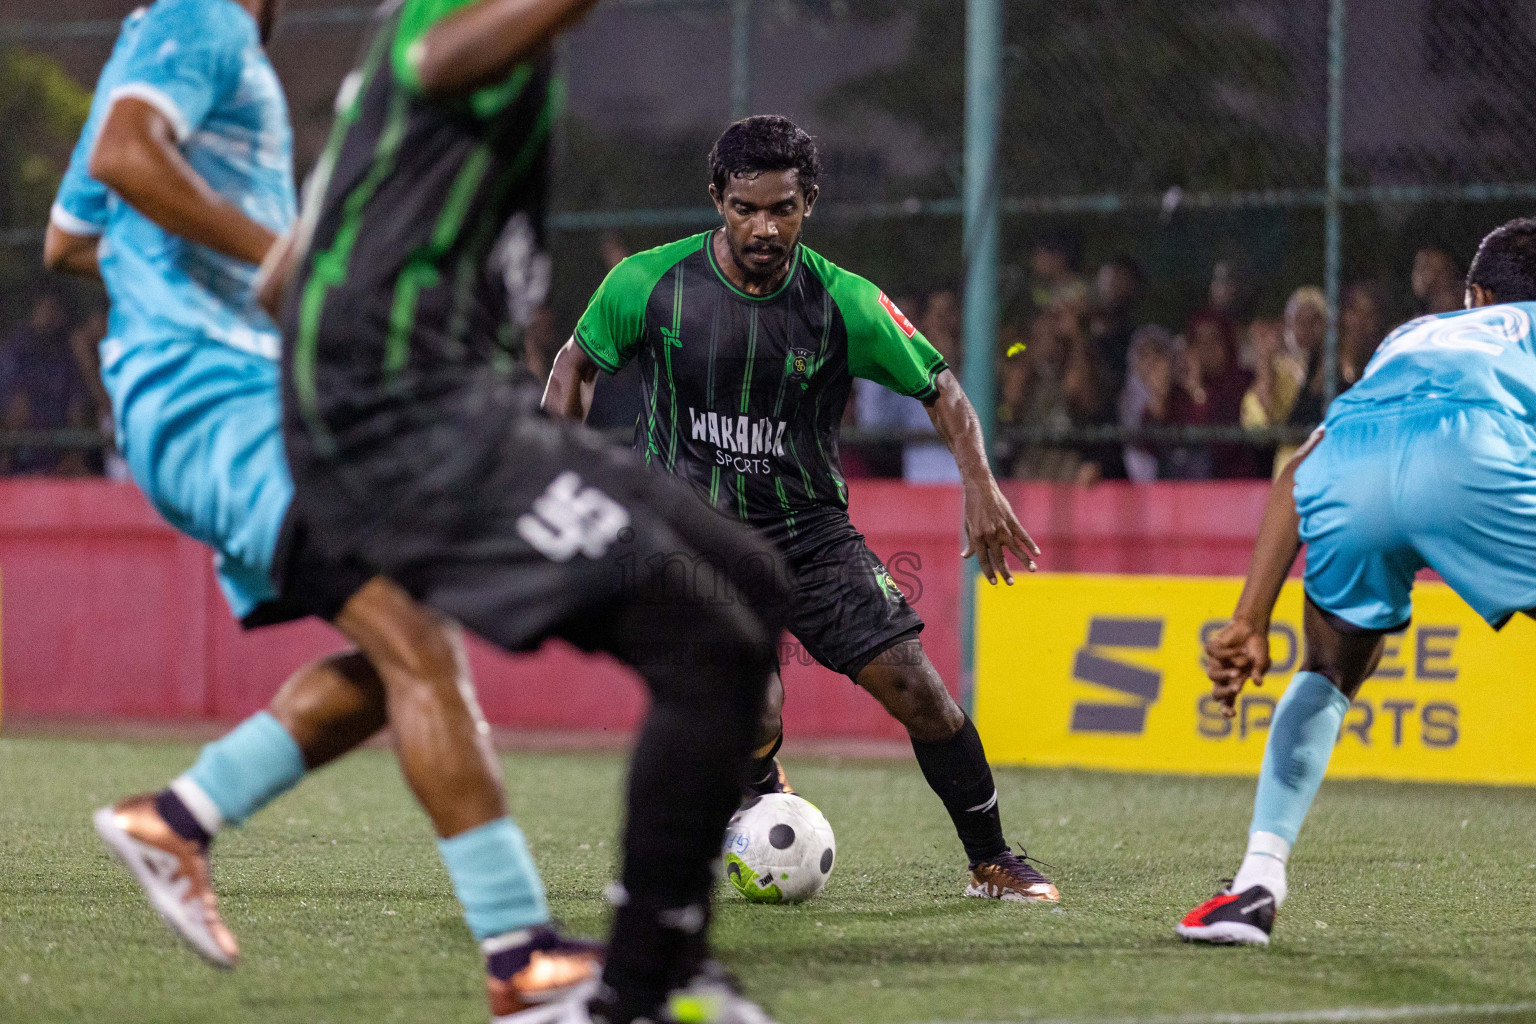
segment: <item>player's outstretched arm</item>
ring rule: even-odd
[[[91,176],[112,190],[137,211],[172,234],[247,263],[260,264],[276,238],[273,232],[250,218],[211,187],[188,163],[178,147],[175,129],[164,113],[146,101],[127,96],[115,100],[99,134],[89,162]]]
[[[964,493],[964,523],[967,541],[961,557],[977,556],[982,571],[990,583],[996,585],[999,574],[1010,586],[1014,581],[1004,553],[1011,552],[1030,572],[1038,571],[1034,558],[1040,554],[1039,548],[1023,528],[996,482],[987,459],[981,425],[973,407],[952,372],[946,369],[936,379],[936,394],[927,411],[939,434],[954,457],[961,476]]]
[[[421,38],[412,43],[407,58],[425,95],[449,97],[502,81],[513,68],[596,5],[599,0],[479,0],[437,21]]]
[[[97,251],[100,238],[96,235],[79,235],[66,231],[51,222],[46,229],[43,260],[45,266],[49,271],[96,278],[100,276]]]
[[[585,420],[591,408],[599,367],[572,337],[556,355],[541,403],[543,410],[552,417]]]
[[[1300,520],[1293,497],[1296,470],[1321,440],[1324,433],[1319,429],[1293,456],[1272,485],[1255,544],[1249,571],[1232,620],[1210,637],[1206,644],[1207,672],[1213,683],[1213,696],[1223,704],[1223,713],[1230,718],[1235,714],[1235,700],[1248,679],[1260,686],[1270,666],[1268,636],[1273,608],[1300,548],[1299,528]]]

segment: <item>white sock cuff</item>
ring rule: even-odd
[[[1292,848],[1292,844],[1278,835],[1264,831],[1255,831],[1250,833],[1247,850],[1248,855],[1258,854],[1272,857],[1280,861],[1282,865],[1286,863]]]
[[[525,944],[533,937],[532,929],[522,929],[485,939],[480,944],[481,953],[488,957],[495,955],[509,949]]]
[[[171,782],[169,788],[182,802],[201,826],[210,836],[219,832],[224,824],[224,817],[215,803],[198,784],[187,775],[181,775]]]

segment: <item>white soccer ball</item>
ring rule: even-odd
[[[807,900],[825,888],[836,859],[835,836],[826,818],[815,806],[797,795],[777,793],[756,798],[736,812],[728,825],[724,845],[725,873],[735,888],[750,901],[762,903],[795,903]]]

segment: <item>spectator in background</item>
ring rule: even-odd
[[[1321,421],[1321,357],[1327,322],[1326,301],[1320,288],[1307,286],[1294,291],[1286,305],[1283,324],[1277,334],[1270,323],[1256,324],[1250,333],[1257,363],[1254,385],[1244,403],[1243,425],[1252,429],[1281,426],[1299,422],[1309,425]]]
[[[1235,328],[1230,318],[1213,310],[1194,315],[1187,324],[1181,366],[1180,388],[1173,401],[1173,423],[1184,426],[1240,426],[1243,401],[1253,382],[1253,376],[1239,364]],[[1239,443],[1222,442],[1195,446],[1196,459],[1209,466],[1208,476],[1219,479],[1241,478],[1256,475],[1252,449]]]
[[[0,343],[0,425],[9,430],[54,430],[95,427],[93,402],[70,343],[70,325],[61,294],[45,289],[35,297],[28,319],[11,330]],[[28,448],[0,451],[0,470],[10,475],[33,474],[81,475],[88,471],[88,462],[80,449]]]
[[[1058,431],[1100,421],[1105,391],[1095,355],[1082,324],[1070,302],[1062,302],[1042,312],[1031,321],[1024,352],[1004,360],[1000,375],[999,422],[1005,425]],[[1016,479],[1063,481],[1087,485],[1099,480],[1102,471],[1089,452],[1054,444],[1027,442],[1015,446],[1005,457],[1009,475]]]
[[[1077,272],[1079,257],[1076,242],[1065,235],[1046,235],[1036,240],[1032,247],[1029,262],[1031,300],[1036,311],[1063,304],[1086,311],[1089,299],[1087,285]]]
[[[1328,314],[1326,300],[1320,287],[1309,286],[1296,289],[1286,306],[1286,344],[1297,369],[1297,388],[1280,422],[1288,426],[1311,427],[1321,422],[1324,411],[1324,367],[1323,350],[1326,338]]]
[[[1207,310],[1225,317],[1235,324],[1243,322],[1251,316],[1255,290],[1249,276],[1240,263],[1230,260],[1221,260],[1214,264],[1208,292]]]
[[[1312,427],[1321,421],[1323,411],[1323,349],[1327,326],[1326,300],[1321,289],[1313,285],[1296,289],[1287,302],[1282,334],[1277,340],[1267,323],[1263,329],[1257,324],[1251,334],[1260,362],[1254,385],[1243,400],[1243,425],[1251,429],[1285,426]],[[1295,451],[1295,445],[1282,445],[1276,450],[1274,472],[1278,471]]]
[[[1464,285],[1462,275],[1454,258],[1443,249],[1433,246],[1425,246],[1416,251],[1411,276],[1411,288],[1423,314],[1438,314],[1461,309],[1464,303]]]
[[[106,311],[98,307],[70,332],[68,343],[83,381],[90,394],[90,414],[104,440],[114,439],[115,431],[111,401],[101,380],[99,347],[107,332],[108,322]],[[126,461],[110,444],[102,448],[84,453],[85,468],[88,473],[104,475],[115,481],[129,481],[130,477]]]
[[[1340,311],[1339,356],[1339,392],[1345,391],[1357,381],[1385,334],[1385,300],[1380,286],[1368,281],[1354,283],[1345,291]]]
[[[1119,396],[1118,409],[1120,426],[1132,429],[1142,427],[1165,427],[1175,425],[1175,407],[1180,390],[1176,380],[1183,357],[1180,344],[1166,329],[1156,325],[1148,325],[1135,330],[1129,349],[1126,382]],[[1208,474],[1208,460],[1203,453],[1183,446],[1142,441],[1125,444],[1122,455],[1127,478],[1136,484],[1171,479],[1198,479]]]
[[[1099,363],[1104,368],[1107,388],[1111,394],[1118,394],[1124,383],[1129,349],[1136,326],[1135,317],[1145,280],[1142,269],[1135,259],[1127,255],[1117,255],[1101,265],[1095,278],[1093,307],[1089,322],[1089,334]]]
[[[856,425],[862,430],[935,434],[933,424],[925,406],[917,399],[901,395],[872,381],[856,378],[853,383]],[[952,289],[939,289],[921,304],[909,298],[896,300],[897,307],[905,311],[918,310],[911,319],[940,353],[957,377],[963,372],[963,349],[959,295]],[[958,483],[960,478],[952,456],[941,441],[907,441],[901,445],[901,477],[909,483]]]

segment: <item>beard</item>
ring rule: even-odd
[[[757,282],[772,280],[781,274],[787,265],[794,245],[750,245],[741,249],[731,248],[733,259],[738,268],[747,279]],[[767,254],[775,257],[766,265],[752,262],[749,257],[760,254]]]

